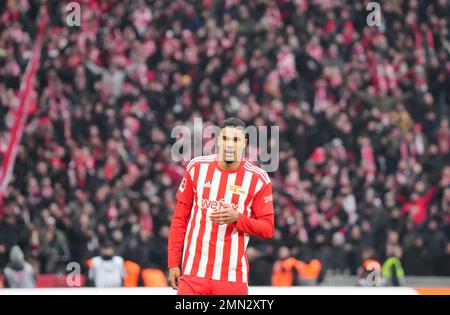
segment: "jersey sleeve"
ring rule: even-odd
[[[268,183],[263,185],[263,186],[255,195],[253,199],[252,206],[252,210],[255,215],[257,218],[263,216],[274,213],[273,203],[272,190],[272,186],[271,182]]]
[[[189,218],[191,213],[191,209],[188,205],[178,202],[174,211],[170,227],[168,242],[168,268],[178,267],[182,256],[183,244],[186,235]]]
[[[270,181],[260,189],[253,198],[252,207],[252,212],[255,218],[251,218],[239,213],[238,219],[235,223],[235,225],[238,230],[253,236],[268,239],[272,238],[274,234],[274,211],[272,197],[272,189]]]
[[[176,196],[177,200],[185,204],[190,205],[193,203],[194,194],[193,183],[192,179],[188,170],[186,170],[183,178],[179,186]]]

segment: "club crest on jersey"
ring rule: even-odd
[[[246,192],[241,186],[235,185],[230,185],[229,187],[230,191],[234,194],[245,195],[246,193]]]

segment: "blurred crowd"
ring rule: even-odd
[[[364,259],[384,260],[394,256],[400,259],[407,275],[450,275],[450,68],[449,1],[393,0],[381,3],[381,26],[368,26],[366,6],[369,1],[305,0],[172,0],[81,0],[81,26],[66,26],[65,1],[9,0],[0,2],[0,161],[5,151],[18,99],[19,85],[33,46],[40,5],[46,5],[50,16],[34,93],[30,96],[29,118],[19,149],[13,177],[5,196],[5,214],[0,224],[0,269],[7,264],[10,249],[16,244],[22,248],[27,259],[39,273],[61,273],[69,261],[83,262],[97,254],[102,243],[111,241],[117,254],[142,266],[166,270],[168,229],[175,204],[175,194],[186,163],[172,161],[171,152],[173,127],[180,125],[192,126],[194,118],[201,117],[205,124],[216,124],[228,116],[237,116],[250,125],[280,127],[280,168],[271,174],[276,212],[276,234],[272,241],[252,240],[248,252],[251,271],[251,284],[269,284],[272,267],[280,258],[293,257],[306,261],[317,258],[328,274],[356,274]]]

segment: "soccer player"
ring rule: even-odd
[[[248,295],[248,277],[249,265],[245,253],[250,235],[266,239],[272,238],[274,231],[274,213],[272,197],[272,187],[270,179],[266,172],[243,158],[248,140],[245,136],[245,122],[236,118],[228,118],[219,125],[221,129],[218,141],[219,149],[218,155],[205,156],[194,158],[188,165],[176,196],[177,202],[171,225],[168,244],[169,283],[173,289],[178,290],[179,295],[213,294],[226,295]],[[181,272],[179,267],[181,262]]]

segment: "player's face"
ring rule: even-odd
[[[224,161],[228,163],[233,163],[233,162],[242,160],[247,140],[245,138],[245,134],[243,129],[232,127],[226,127],[221,129],[218,142],[219,148],[219,157]]]

